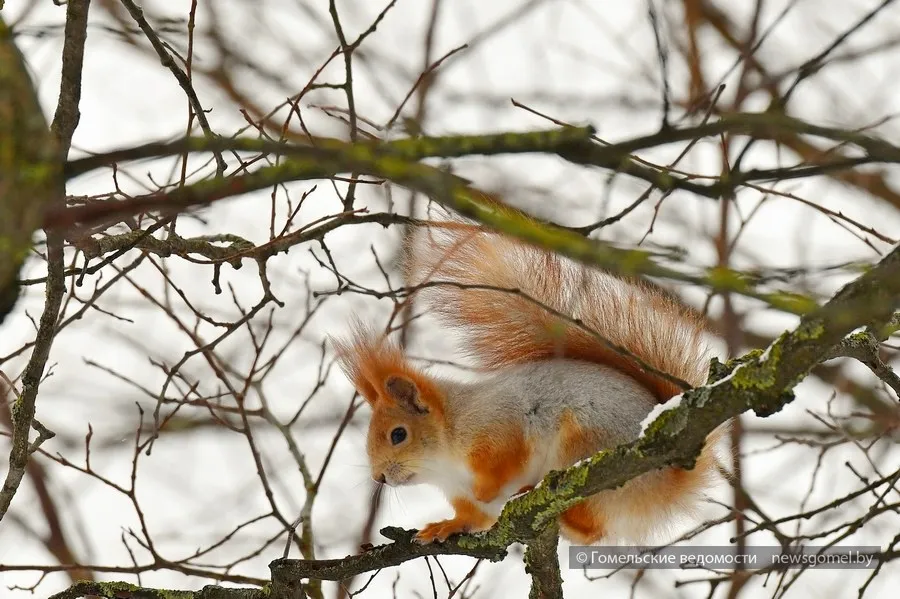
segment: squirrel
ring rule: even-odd
[[[427,483],[442,489],[456,513],[453,518],[432,523],[419,530],[414,540],[423,543],[445,540],[450,534],[486,530],[495,523],[507,498],[534,488],[552,470],[562,470],[604,449],[635,440],[641,433],[641,424],[654,407],[683,392],[678,380],[694,386],[704,383],[707,365],[703,318],[661,288],[641,279],[618,277],[445,213],[444,220],[417,228],[407,235],[403,258],[407,285],[443,325],[456,332],[466,352],[487,375],[471,383],[431,375],[408,359],[399,346],[356,320],[352,336],[334,341],[340,366],[372,409],[366,446],[374,480],[391,486]],[[639,544],[668,527],[675,516],[691,512],[715,479],[717,462],[715,452],[721,429],[710,435],[692,470],[670,467],[644,474],[613,490],[604,490],[565,510],[559,517],[560,535],[578,544],[631,541]]]

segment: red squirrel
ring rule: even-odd
[[[622,279],[455,217],[411,232],[405,250],[405,275],[423,306],[459,337],[468,354],[487,375],[472,383],[432,375],[410,361],[397,345],[358,323],[351,337],[335,341],[339,364],[373,410],[366,443],[374,480],[391,485],[430,483],[443,490],[455,511],[454,518],[426,525],[415,537],[420,542],[442,541],[454,533],[482,531],[492,527],[508,497],[535,487],[550,470],[563,469],[606,448],[638,438],[642,421],[655,407],[683,391],[671,380],[643,368],[630,356],[609,347],[601,338],[630,352],[652,368],[695,386],[704,382],[707,365],[702,318],[655,286],[637,279]],[[598,493],[560,514],[560,534],[580,544],[629,540],[638,544],[666,527],[674,515],[692,510],[715,478],[715,434],[709,438],[693,469],[667,468],[642,475],[619,488]]]

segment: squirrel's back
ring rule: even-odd
[[[653,408],[655,400],[650,392],[631,378],[610,367],[569,359],[553,359],[504,367],[491,376],[481,380],[467,389],[467,398],[457,419],[457,426],[464,430],[475,430],[491,419],[500,421],[514,418],[521,421],[526,438],[547,442],[547,431],[556,431],[565,417],[572,417],[584,431],[599,434],[588,454],[634,440],[640,433],[640,423]]]
[[[703,324],[699,316],[660,289],[637,279],[623,279],[600,270],[586,267],[560,256],[456,219],[417,230],[410,236],[405,254],[409,286],[422,286],[419,296],[444,322],[461,333],[464,348],[481,367],[493,370],[512,365],[556,358],[566,358],[606,365],[627,374],[649,389],[660,403],[682,392],[684,384],[696,386],[704,382],[707,362],[703,339]]]

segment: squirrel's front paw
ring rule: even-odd
[[[437,541],[438,542],[446,540],[451,534],[468,532],[471,529],[469,523],[458,519],[451,519],[429,524],[420,530],[416,535],[414,539],[417,543],[426,544]]]

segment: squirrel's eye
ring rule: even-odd
[[[392,430],[390,436],[391,441],[393,445],[397,445],[403,442],[407,437],[407,431],[402,427],[397,427]]]

